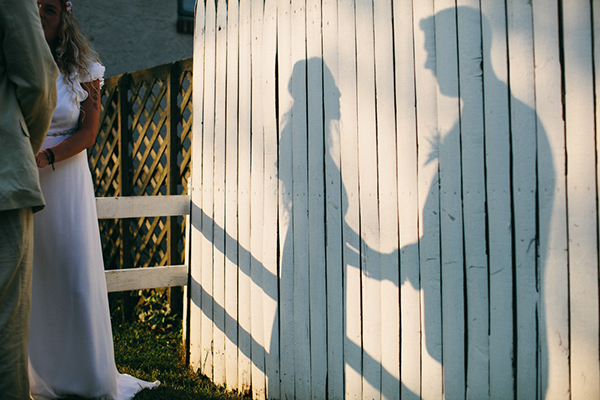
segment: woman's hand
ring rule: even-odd
[[[43,151],[39,151],[35,158],[38,169],[39,168],[43,168],[50,164],[47,156],[46,155]]]

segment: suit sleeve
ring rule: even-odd
[[[53,112],[56,106],[56,79],[58,75],[58,71],[43,33],[37,5],[35,0],[24,0],[12,1],[0,0],[0,18],[4,19],[1,25],[5,28],[2,45],[5,55],[8,80],[14,85],[16,95],[29,133],[34,155],[38,152],[41,147],[50,123]]]

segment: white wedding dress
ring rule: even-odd
[[[150,383],[118,372],[115,365],[113,343],[106,285],[93,185],[86,152],[55,163],[55,170],[48,166],[40,170],[40,180],[47,207],[34,215],[34,257],[29,349],[31,393],[35,400],[60,398],[68,395],[111,400],[132,399],[140,390],[157,386],[159,382]],[[79,84],[99,79],[103,82],[104,66],[93,64],[87,77],[74,76],[74,89],[59,76],[57,81],[58,101],[43,148],[50,148],[63,140],[77,128],[81,102],[87,98],[87,93]]]

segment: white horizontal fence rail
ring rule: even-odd
[[[600,398],[600,319],[598,243],[599,153],[597,101],[600,88],[600,5],[588,0],[218,0],[196,2],[193,102],[194,106],[189,325],[190,363],[217,383],[260,399],[595,399]]]
[[[138,218],[160,216],[177,216],[190,215],[190,196],[184,195],[167,195],[162,196],[108,197],[96,198],[96,204],[98,219]],[[124,291],[156,288],[186,286],[188,282],[189,272],[189,266],[187,261],[185,265],[169,266],[130,269],[110,270],[105,271],[108,292]],[[186,236],[186,249],[189,240]],[[189,227],[186,231],[189,237]]]
[[[105,271],[108,292],[128,291],[133,290],[158,288],[186,286],[188,281],[188,271],[189,269],[187,265],[171,266],[153,267]]]
[[[190,211],[190,197],[186,195],[168,195],[164,196],[141,196],[119,197],[102,197],[96,198],[96,203],[98,219],[137,218],[155,216],[178,216],[189,215]]]

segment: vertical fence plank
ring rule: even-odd
[[[239,260],[238,237],[238,116],[238,89],[239,59],[238,55],[239,43],[239,7],[238,0],[228,1],[227,16],[227,85],[226,108],[226,142],[225,181],[226,187],[225,220],[225,252],[226,256],[225,265],[225,338],[226,372],[226,381],[227,387],[233,390],[240,390],[238,378],[238,288]]]
[[[262,92],[263,84],[262,80],[263,14],[263,1],[252,1],[251,6],[251,28],[252,36],[251,55],[252,59],[251,94],[251,184],[251,218],[250,222],[251,230],[251,277],[252,283],[251,298],[252,362],[252,399],[265,399],[265,356],[263,298],[263,256],[264,176],[264,137],[262,107],[263,103]]]
[[[379,214],[378,218],[379,230],[380,273],[381,331],[381,396],[385,399],[400,399],[400,341],[399,266],[398,212],[396,150],[395,102],[394,87],[389,83],[394,81],[393,37],[392,24],[392,2],[373,1],[373,16],[375,47],[376,106],[377,134],[377,155]]]
[[[190,192],[192,203],[190,242],[190,285],[188,289],[189,303],[189,334],[188,338],[190,354],[189,358],[190,364],[195,370],[201,369],[202,355],[202,303],[203,297],[201,288],[202,260],[202,245],[203,241],[201,232],[203,218],[202,211],[202,171],[203,167],[199,156],[202,152],[203,140],[203,126],[202,122],[203,110],[205,55],[205,11],[203,2],[197,2],[195,13],[194,53],[193,68],[195,79],[193,83],[193,99],[196,122],[193,127],[192,152],[197,155],[192,162],[191,181],[191,187]]]
[[[415,54],[413,22],[413,4],[411,0],[393,3],[395,59],[396,109],[398,188],[400,256],[400,309],[401,313],[400,326],[401,335],[400,340],[401,357],[400,361],[401,385],[401,398],[412,396],[420,397],[421,349],[419,261],[418,244],[419,237],[418,226],[419,211],[417,177],[417,127],[415,103]]]
[[[276,109],[276,79],[277,29],[277,0],[266,0],[264,9],[263,48],[263,113],[264,137],[264,214],[263,261],[264,269],[263,276],[264,294],[263,298],[266,390],[266,397],[272,399],[280,399],[279,348],[278,287],[277,259],[278,255],[278,184],[277,180],[278,140],[278,133]]]
[[[308,215],[307,126],[307,106],[306,65],[304,61],[306,57],[306,0],[292,0],[292,11],[291,24],[292,28],[291,51],[294,64],[292,72],[292,92],[293,102],[291,119],[291,139],[293,148],[292,159],[292,196],[293,254],[293,293],[294,315],[294,359],[295,393],[296,398],[311,399],[310,358],[309,271]]]
[[[373,0],[356,0],[356,21],[357,39],[356,43],[357,71],[358,156],[359,190],[361,255],[362,323],[363,340],[362,344],[363,356],[363,399],[374,399],[380,397],[381,389],[381,275],[380,255],[379,207],[377,196],[377,186],[378,182],[377,167],[375,89],[375,65],[373,21]]]
[[[443,388],[445,396],[449,398],[465,398],[465,342],[464,319],[465,313],[464,296],[465,286],[463,244],[463,228],[461,174],[461,130],[459,94],[459,82],[456,13],[453,1],[436,2],[434,19],[435,27],[435,73],[440,94],[438,96],[437,105],[439,144],[439,224],[440,234],[442,321],[441,331],[443,366]],[[438,279],[436,272],[431,269],[432,279]],[[433,317],[426,315],[425,325]],[[441,361],[440,355],[436,353],[435,358]]]
[[[563,7],[565,108],[567,160],[568,233],[569,241],[570,289],[571,397],[577,399],[600,398],[600,382],[598,361],[599,347],[598,336],[599,320],[598,290],[597,193],[597,178],[593,172],[597,171],[594,132],[594,110],[591,9],[591,3],[583,1],[572,1]]]
[[[213,248],[213,299],[214,303],[213,312],[213,332],[214,382],[218,385],[226,384],[225,353],[225,258],[225,232],[223,228],[225,224],[225,169],[226,143],[225,139],[226,121],[226,82],[227,60],[227,5],[225,0],[219,0],[217,4],[216,25],[216,65],[215,69],[214,150],[214,219]]]
[[[360,259],[359,255],[360,241],[358,234],[359,225],[358,192],[358,165],[356,97],[356,63],[355,42],[356,38],[355,17],[355,4],[353,0],[339,0],[338,5],[338,26],[340,39],[339,46],[339,87],[341,95],[340,104],[341,117],[340,123],[342,193],[342,213],[344,217],[343,230],[342,234],[344,239],[343,257],[344,263],[344,305],[345,311],[344,318],[346,333],[344,345],[345,373],[345,399],[358,399],[362,397],[362,354],[361,315],[360,292],[361,288],[360,271]]]
[[[490,398],[512,399],[514,395],[513,352],[513,317],[512,252],[510,170],[509,93],[505,84],[508,80],[506,30],[506,14],[504,4],[491,0],[481,0],[482,18],[482,36],[484,55],[483,61],[484,71],[485,143],[486,150],[487,210],[489,263],[490,319]]]
[[[325,227],[322,223],[325,219],[324,154],[323,72],[322,47],[322,12],[320,0],[307,0],[306,20],[307,48],[306,54],[307,64],[308,122],[308,167],[309,249],[309,282],[310,304],[310,358],[311,380],[311,395],[314,400],[326,398],[327,359],[326,284],[325,241]]]
[[[344,393],[344,371],[343,348],[344,342],[343,311],[343,289],[342,228],[343,221],[341,191],[342,185],[340,173],[340,140],[339,133],[340,105],[340,93],[337,85],[339,80],[338,49],[338,19],[337,0],[324,0],[323,5],[323,68],[325,139],[325,202],[326,206],[325,225],[326,260],[327,326],[327,397],[332,400],[342,400]]]
[[[251,151],[251,35],[251,0],[241,0],[239,4],[240,21],[239,34],[239,119],[238,124],[239,168],[238,172],[239,186],[238,220],[239,240],[239,350],[238,380],[240,388],[243,393],[247,393],[251,387],[251,372],[252,368],[251,357],[252,340],[251,321],[251,282],[250,275],[251,253],[250,211],[251,207],[250,176],[251,161],[250,157]]]
[[[191,229],[192,223],[190,214],[185,220],[184,247],[185,251],[184,258],[184,265],[188,265],[188,276],[187,285],[183,287],[182,294],[183,298],[182,317],[182,338],[185,355],[185,364],[193,368],[190,351],[190,335],[192,323],[191,316],[191,310],[190,299],[192,282],[191,275]],[[192,190],[191,181],[191,174],[188,183],[188,187],[190,195]]]
[[[481,12],[478,1],[465,0],[460,2],[457,8],[460,93],[462,105],[460,127],[462,162],[465,270],[466,311],[467,349],[467,366],[466,375],[467,397],[471,399],[480,399],[489,396],[489,354],[488,329],[489,325],[488,272],[488,261],[486,252],[485,191],[484,145],[483,60],[481,36]]]
[[[566,170],[564,121],[562,117],[562,105],[559,27],[557,23],[559,12],[557,1],[533,1],[535,65],[536,110],[538,118],[537,134],[538,148],[538,179],[540,247],[539,257],[540,269],[540,340],[541,354],[539,368],[541,376],[542,395],[546,399],[570,399],[569,364],[569,346],[566,340],[569,336],[568,285],[568,264],[567,213],[565,182]]]
[[[202,271],[201,276],[202,294],[202,351],[201,372],[213,379],[213,312],[214,308],[213,273],[213,265],[214,255],[213,251],[214,237],[214,150],[215,104],[215,87],[216,27],[216,3],[207,1],[206,16],[207,21],[205,31],[206,39],[205,58],[212,61],[206,64],[204,82],[203,146],[202,151],[203,164],[202,187],[203,192],[201,208],[203,212],[202,229]]]
[[[513,204],[515,260],[516,330],[518,345],[516,355],[516,384],[517,398],[528,399],[535,398],[537,387],[531,383],[536,382],[537,338],[537,322],[538,300],[536,270],[536,179],[535,175],[536,153],[536,121],[534,107],[533,43],[531,5],[529,1],[511,0],[508,4],[508,22],[509,68],[511,99],[511,124]]]
[[[292,190],[292,154],[293,150],[291,140],[291,113],[293,104],[290,89],[292,74],[291,40],[292,34],[291,16],[292,10],[290,0],[278,1],[278,67],[279,79],[278,83],[279,123],[280,138],[278,160],[279,194],[279,231],[280,239],[279,274],[279,282],[280,358],[281,397],[294,398],[295,394],[294,353],[293,256],[293,229],[291,212]]]
[[[435,59],[435,28],[432,20],[428,18],[433,15],[433,2],[422,2],[414,3],[415,35],[416,89],[418,132],[418,192],[420,216],[419,231],[420,278],[421,288],[421,319],[422,329],[421,352],[421,397],[426,398],[440,398],[442,394],[441,341],[441,301],[439,223],[439,179],[437,155],[437,144],[438,138],[436,88],[435,76],[429,71],[425,71],[424,67],[431,66]]]

